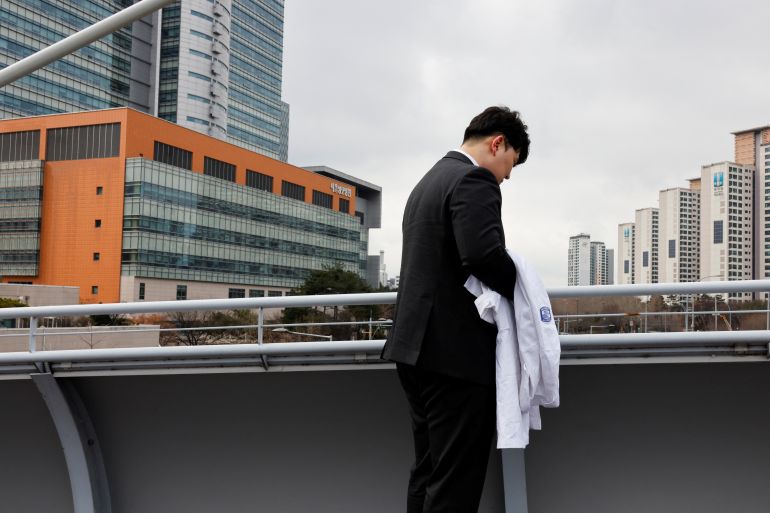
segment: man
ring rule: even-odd
[[[461,148],[446,155],[418,183],[408,199],[403,218],[403,247],[400,283],[393,325],[383,351],[383,358],[397,362],[398,375],[410,406],[416,459],[409,479],[407,513],[477,512],[484,481],[490,449],[495,430],[495,349],[496,327],[480,319],[472,294],[463,287],[471,273],[505,297],[512,299],[517,270],[506,251],[501,215],[500,184],[509,177],[513,167],[527,160],[530,142],[526,127],[516,112],[504,107],[489,107],[471,121],[465,132]]]

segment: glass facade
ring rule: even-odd
[[[0,163],[0,275],[9,276],[37,276],[39,269],[39,260],[43,170],[43,162],[39,160],[8,162]]]
[[[311,271],[335,264],[354,272],[365,273],[367,232],[354,217],[322,207],[281,197],[271,193],[140,158],[127,159],[124,212],[122,274],[142,277],[292,288],[301,285]]]
[[[283,161],[288,158],[288,128],[289,106],[281,101],[284,2],[280,0],[180,0],[163,9],[159,14],[136,22],[3,88],[0,92],[0,118],[28,116],[127,106],[145,112],[157,112],[158,116]],[[0,69],[18,61],[133,4],[134,0],[3,0],[0,4]],[[160,38],[159,62],[154,50],[152,22],[159,24]],[[158,77],[154,76],[154,65],[158,67]]]
[[[0,89],[0,118],[4,118],[128,106],[145,111],[149,111],[149,55],[143,55],[141,50],[136,48],[137,37],[149,46],[150,29],[142,30],[139,25],[147,25],[143,22],[137,22],[114,33]],[[5,67],[105,18],[131,5],[132,0],[86,0],[73,2],[66,0],[3,0],[0,4],[0,68]]]
[[[288,152],[287,132],[282,132],[282,118],[286,115],[288,126],[288,107],[281,102],[284,0],[232,0],[232,19],[230,35],[230,78],[228,104],[228,140],[236,144],[284,161]]]

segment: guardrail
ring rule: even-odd
[[[17,353],[0,353],[0,375],[36,372],[43,369],[61,373],[155,369],[252,368],[266,369],[277,366],[361,364],[384,363],[379,357],[384,340],[362,340],[282,343],[264,343],[264,329],[314,325],[310,323],[265,323],[265,310],[279,308],[395,304],[396,293],[379,293],[150,302],[10,308],[0,310],[0,319],[29,318],[29,351]],[[257,331],[253,343],[216,345],[71,350],[61,351],[37,351],[38,319],[48,317],[158,313],[191,311],[234,310],[238,309],[257,310],[258,321],[257,325],[191,328],[181,329],[232,329],[253,328]],[[590,359],[607,359],[691,357],[768,358],[770,331],[765,330],[734,331],[561,335],[563,362]],[[550,288],[548,292],[551,298],[704,294],[713,293],[770,292],[770,280],[746,280],[746,281],[571,287]],[[321,325],[349,324],[370,325],[374,324],[387,325],[387,322],[369,320],[343,323],[329,322]]]

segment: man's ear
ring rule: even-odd
[[[493,137],[490,141],[490,151],[493,156],[496,156],[496,152],[500,150],[500,146],[505,144],[504,137],[505,136],[500,135]]]

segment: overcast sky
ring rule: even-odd
[[[296,165],[327,165],[383,187],[383,228],[371,231],[370,255],[384,249],[389,276],[398,274],[401,252],[400,223],[405,202],[412,187],[446,151],[458,147],[467,121],[490,104],[503,104],[520,111],[531,132],[530,158],[502,184],[503,216],[508,246],[531,260],[548,286],[566,286],[568,238],[582,231],[616,249],[618,223],[633,221],[635,208],[658,207],[658,190],[686,184],[686,179],[699,175],[702,164],[733,159],[733,131],[770,124],[770,67],[767,62],[770,4],[767,0],[697,1],[669,0],[440,0],[320,0],[286,0],[283,97],[291,106],[289,162]]]

